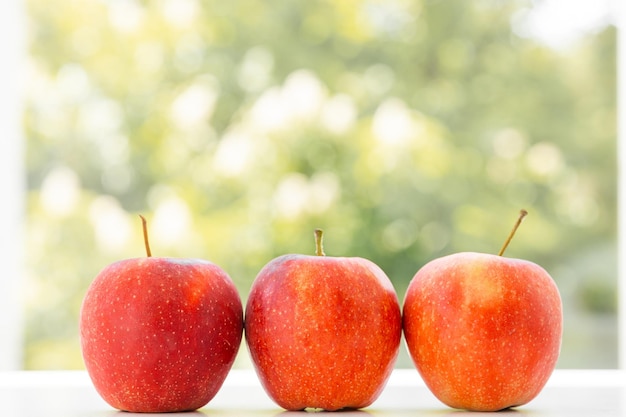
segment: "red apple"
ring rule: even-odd
[[[124,260],[111,264],[101,271],[91,284],[84,298],[80,314],[80,340],[85,365],[96,389],[105,401],[117,409],[134,412],[171,412],[197,409],[207,404],[219,390],[234,361],[240,345],[243,329],[243,314],[241,301],[231,278],[215,264],[202,260],[151,257],[144,219],[144,232],[148,257]]]
[[[526,404],[538,395],[551,375],[559,355],[562,335],[562,304],[557,286],[548,273],[538,265],[528,261],[481,253],[458,253],[431,261],[421,268],[410,282],[403,307],[404,332],[407,345],[416,367],[433,394],[450,407],[478,411],[494,411]],[[522,211],[520,218],[500,253],[503,252],[526,212]]]
[[[325,257],[321,245],[321,231],[316,230],[317,256],[293,254],[281,256],[268,263],[258,274],[252,286],[246,306],[245,334],[252,360],[260,380],[268,395],[280,406],[288,410],[311,408],[334,410],[348,408],[355,409],[368,406],[379,396],[393,368],[399,349],[402,328],[400,306],[392,283],[381,269],[369,260],[355,257]]]

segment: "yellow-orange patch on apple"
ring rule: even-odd
[[[494,411],[525,404],[537,396],[546,383],[554,368],[560,352],[562,332],[562,304],[557,286],[548,273],[538,265],[528,261],[487,254],[466,252],[448,256],[431,261],[419,270],[409,285],[403,308],[405,338],[412,358],[418,370],[431,391],[444,403],[454,408],[482,411]]]

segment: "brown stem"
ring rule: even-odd
[[[316,252],[316,256],[325,256],[325,254],[323,248],[323,231],[320,229],[315,229],[314,233],[315,237]]]
[[[498,254],[498,256],[502,256],[512,239],[524,218],[528,213],[525,209],[521,209],[519,217],[516,222],[508,237],[504,243]]]
[[[143,233],[145,248],[147,256],[147,257],[151,257],[152,255],[149,243],[147,226],[147,222],[144,216],[140,214],[139,217],[141,218],[142,222]]]

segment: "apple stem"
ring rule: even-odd
[[[503,245],[498,254],[498,256],[502,256],[512,239],[523,220],[524,218],[528,213],[525,209],[521,209],[520,212],[519,218],[517,220],[514,226],[506,240]]]
[[[314,233],[315,237],[316,252],[316,256],[325,256],[325,254],[323,248],[323,231],[320,229],[315,229]]]
[[[147,257],[151,257],[152,255],[149,243],[147,226],[147,222],[144,216],[140,214],[139,217],[141,218],[142,222],[143,233],[145,248],[147,256]]]

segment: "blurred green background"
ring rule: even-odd
[[[212,260],[231,274],[244,300],[255,275],[271,258],[286,253],[313,253],[313,228],[324,228],[327,255],[369,257],[390,276],[402,302],[408,282],[420,267],[433,258],[460,251],[497,252],[523,207],[530,212],[506,254],[542,264],[556,280],[564,300],[565,330],[559,368],[609,368],[617,366],[616,285],[616,28],[604,23],[567,45],[551,45],[533,36],[532,17],[540,2],[523,1],[351,0],[341,1],[57,0],[27,0],[30,28],[28,90],[24,123],[27,134],[28,213],[27,260],[28,271],[25,368],[32,369],[82,369],[77,328],[79,308],[87,287],[102,267],[118,259],[144,256],[139,212],[149,220],[153,253],[157,256],[199,257]],[[250,366],[244,347],[236,366]],[[398,366],[412,367],[404,348]]]

